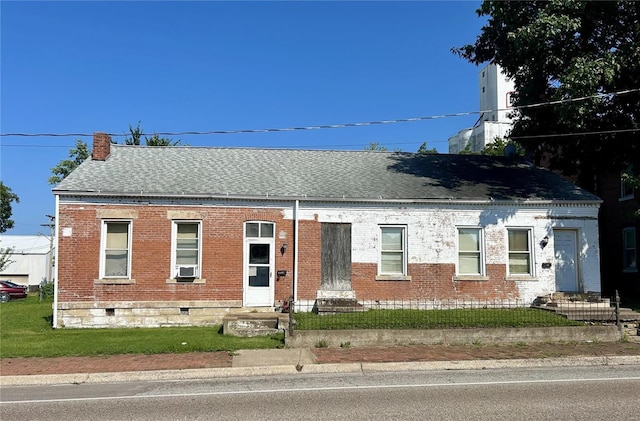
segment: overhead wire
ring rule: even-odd
[[[344,128],[353,127],[360,127],[401,123],[432,120],[473,115],[480,115],[493,112],[521,110],[581,101],[605,97],[612,97],[636,92],[640,92],[640,88],[635,88],[609,93],[600,93],[592,95],[537,103],[533,104],[503,108],[476,111],[472,111],[396,119],[350,123],[344,123],[284,128],[244,129],[226,130],[192,131],[175,131],[144,133],[139,134],[143,136],[149,135],[170,136],[203,135],[209,135],[286,132]],[[0,137],[85,137],[92,136],[94,133],[0,133]],[[550,137],[622,132],[629,131],[637,131],[637,129],[622,129],[618,130],[597,132],[540,135],[536,137]],[[126,137],[131,135],[124,133],[106,133],[111,137]],[[522,135],[517,138],[526,138]]]

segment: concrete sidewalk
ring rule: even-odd
[[[630,342],[609,343],[560,343],[497,345],[424,345],[348,348],[312,348],[249,350],[242,350],[235,352],[197,352],[174,354],[146,355],[119,355],[84,357],[37,358],[5,358],[0,361],[0,385],[61,384],[96,382],[115,382],[141,380],[171,380],[281,374],[421,370],[436,370],[593,365],[640,365],[640,343]]]

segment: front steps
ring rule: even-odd
[[[351,290],[319,290],[317,293],[315,302],[312,311],[318,314],[328,314],[351,313],[365,310],[363,306],[359,303],[355,297],[355,292]]]
[[[276,334],[284,330],[288,329],[289,323],[289,314],[270,312],[256,312],[254,313],[243,313],[229,314],[223,318],[223,333],[235,336],[246,337],[250,337],[270,335]]]
[[[571,320],[581,321],[606,322],[616,322],[617,319],[623,322],[636,322],[640,321],[640,313],[634,311],[628,308],[619,308],[619,315],[616,319],[615,305],[611,303],[609,298],[601,298],[599,294],[589,293],[566,293],[558,292],[539,297],[534,302],[533,307],[539,308],[554,312]]]

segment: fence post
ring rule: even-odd
[[[620,334],[622,331],[622,326],[620,322],[620,297],[617,289],[615,292],[615,305],[616,325]]]
[[[294,334],[294,320],[293,316],[294,308],[294,303],[293,298],[291,295],[288,300],[289,318],[288,328],[289,336],[293,336]]]

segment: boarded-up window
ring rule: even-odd
[[[322,223],[321,230],[321,239],[322,243],[321,256],[321,290],[351,290],[351,224],[341,223]]]

